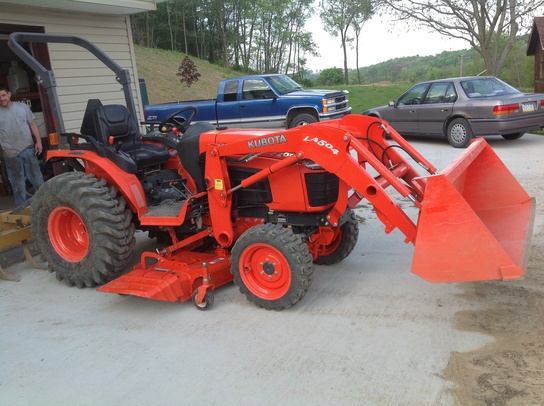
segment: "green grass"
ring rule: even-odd
[[[386,105],[389,101],[397,98],[412,85],[408,83],[398,83],[394,84],[390,84],[362,85],[354,85],[344,86],[346,85],[330,86],[324,87],[325,89],[348,90],[349,92],[349,104],[352,108],[352,112],[358,114],[370,108]]]
[[[201,76],[199,80],[190,87],[183,85],[176,74],[185,54],[178,52],[135,46],[135,52],[138,76],[145,79],[150,104],[164,103],[185,100],[207,99],[216,97],[218,84],[223,79],[241,75],[238,72],[220,67],[194,57],[190,57],[197,67],[197,71]]]

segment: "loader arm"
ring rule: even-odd
[[[209,191],[210,210],[214,227],[217,231],[215,237],[221,244],[228,245],[234,240],[229,217],[232,193],[238,188],[245,188],[270,175],[303,160],[311,160],[329,172],[335,174],[342,181],[341,190],[354,189],[348,203],[352,207],[363,198],[367,199],[373,206],[380,220],[384,223],[386,234],[397,228],[406,236],[406,242],[415,242],[417,231],[416,225],[385,189],[392,186],[399,194],[420,208],[423,197],[425,181],[400,153],[385,138],[385,133],[394,131],[383,121],[371,117],[351,115],[339,120],[294,128],[289,130],[277,132],[268,132],[258,137],[241,136],[229,131],[215,133],[201,140],[201,148],[206,150],[206,171],[205,176]],[[246,179],[234,189],[230,187],[225,161],[227,157],[252,153],[275,153],[284,154],[285,158]],[[336,226],[346,207],[346,200],[341,197],[326,217],[329,225]],[[437,170],[416,153],[413,147],[409,146],[403,151],[424,161],[431,174]]]
[[[415,247],[412,272],[431,282],[447,282],[520,278],[525,274],[534,220],[535,200],[528,195],[484,139],[476,139],[462,154],[440,173],[393,129],[385,121],[365,116],[351,115],[338,120],[304,126],[278,132],[250,132],[224,131],[208,134],[201,139],[201,151],[205,151],[207,160],[205,175],[208,190],[214,237],[224,246],[230,245],[235,238],[230,218],[233,192],[238,188],[245,188],[258,181],[304,160],[311,160],[340,179],[339,198],[327,214],[327,226],[336,227],[347,205],[352,208],[363,198],[372,204],[378,218],[385,226],[386,234],[398,228]],[[234,189],[230,187],[226,163],[228,157],[263,153],[276,154],[284,158],[246,179]],[[417,220],[413,221],[396,201],[393,192],[410,201],[418,209]],[[421,176],[407,160],[411,159],[425,170],[425,176]],[[354,192],[347,198],[344,193],[350,189]],[[396,142],[388,143],[386,136]]]

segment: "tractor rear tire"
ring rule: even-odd
[[[346,258],[353,250],[357,242],[359,233],[358,222],[354,212],[349,207],[346,212],[348,219],[344,224],[337,229],[338,233],[330,245],[320,248],[318,255],[314,263],[322,265],[332,265],[340,262]]]
[[[98,180],[95,176],[79,172],[71,172],[55,176],[38,189],[32,203],[31,225],[33,234],[43,256],[48,263],[49,272],[56,272],[56,278],[60,281],[64,280],[67,285],[80,288],[101,285],[115,278],[122,272],[131,256],[135,245],[134,233],[135,229],[131,211],[125,207],[125,199],[121,196],[117,196],[116,188],[107,186],[105,180]]]
[[[291,307],[303,298],[312,282],[314,268],[311,255],[307,245],[301,237],[288,228],[275,224],[263,224],[251,228],[242,234],[233,247],[231,261],[231,271],[234,277],[234,282],[239,288],[240,292],[246,296],[248,300],[268,310],[282,310]]]

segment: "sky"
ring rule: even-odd
[[[438,54],[444,51],[451,51],[467,49],[471,46],[465,41],[442,37],[425,29],[417,31],[407,31],[407,27],[394,28],[394,24],[383,17],[376,16],[364,24],[359,40],[359,63],[360,67],[368,66],[395,58],[409,56],[425,56]],[[320,57],[308,57],[307,68],[316,71],[334,67],[343,68],[343,54],[340,37],[333,37],[324,30],[319,16],[313,16],[307,23],[307,30],[312,32],[314,40],[319,46]],[[348,47],[348,68],[356,68],[355,50]]]

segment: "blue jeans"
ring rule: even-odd
[[[18,207],[24,204],[26,200],[26,185],[25,187],[26,177],[29,180],[36,191],[44,182],[43,177],[33,147],[29,147],[22,152],[17,157],[9,158],[4,156],[4,161],[8,178],[12,187],[16,206]]]

